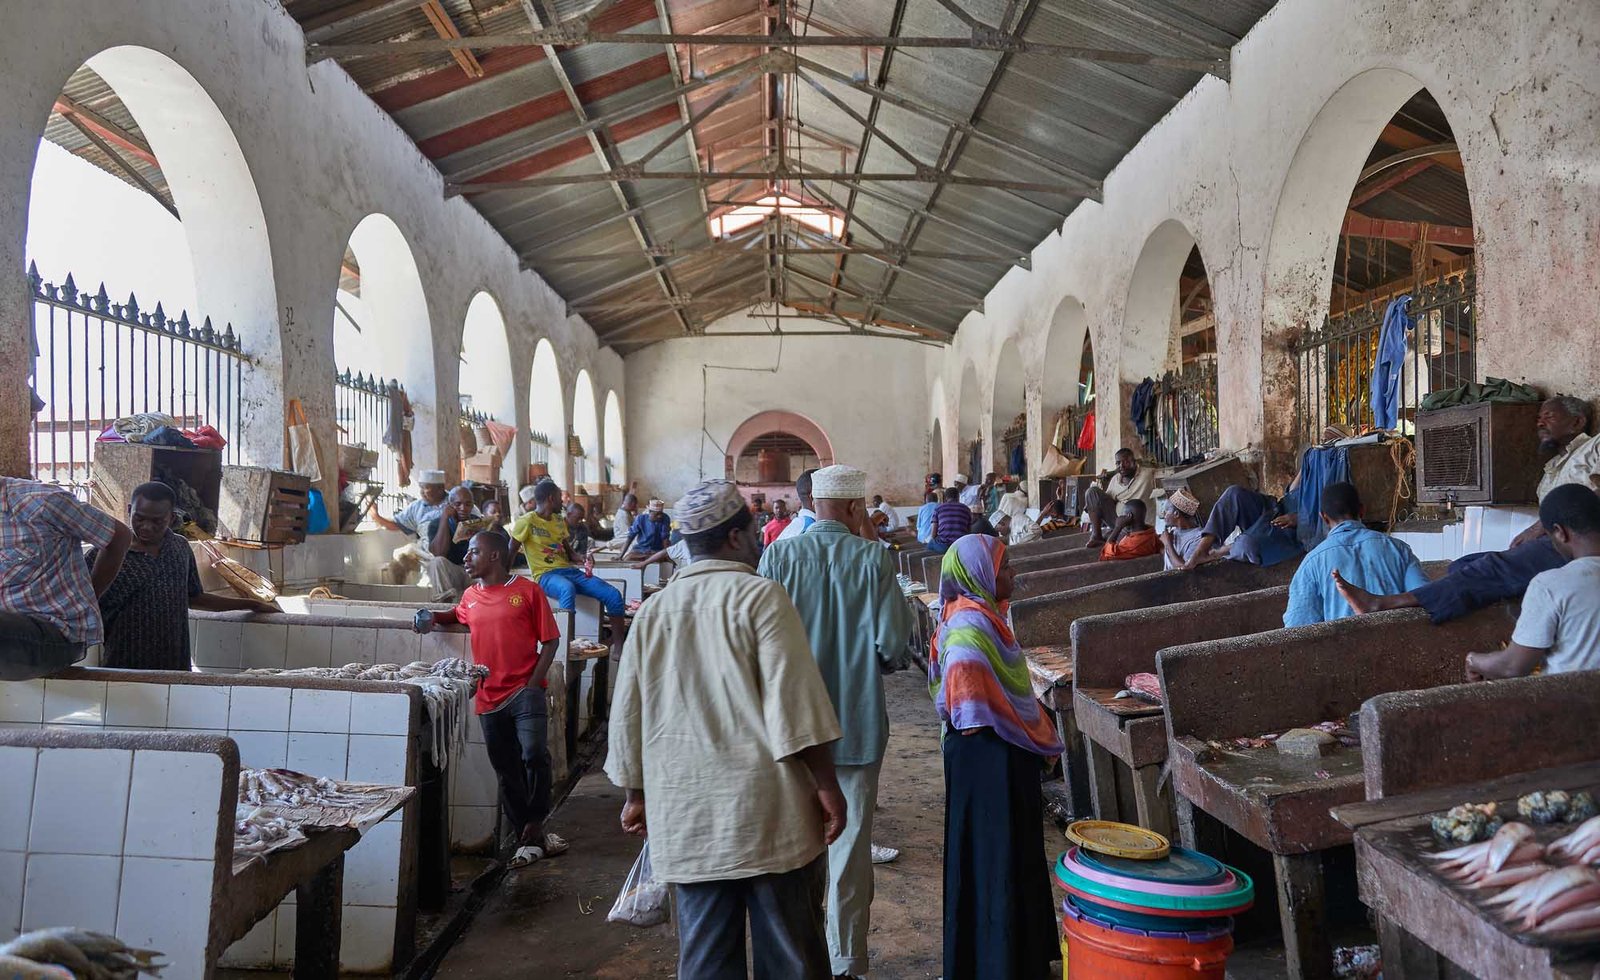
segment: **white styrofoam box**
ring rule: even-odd
[[[73,926],[87,930],[116,934],[117,899],[123,858],[119,855],[97,855],[74,853],[32,853],[27,855],[21,929],[25,931],[60,926]]]
[[[353,663],[375,664],[377,649],[377,631],[371,627],[341,626],[331,629],[330,653],[329,666],[342,666]]]
[[[242,623],[237,621],[203,618],[192,619],[195,630],[195,644],[191,655],[197,665],[208,667],[240,668],[242,663]]]
[[[291,689],[285,687],[245,686],[232,687],[228,724],[229,732],[246,731],[288,731]]]
[[[341,970],[345,972],[386,973],[392,968],[395,936],[395,910],[391,908],[350,905],[342,909],[340,960]]]
[[[345,779],[349,736],[345,734],[295,733],[288,734],[287,767],[298,772],[335,779]]]
[[[43,722],[45,687],[44,680],[0,681],[0,722],[13,722],[39,724]]]
[[[399,871],[401,856],[401,819],[398,813],[363,834],[360,841],[345,854],[343,901],[346,906],[356,905],[396,907],[398,903]]]
[[[409,696],[400,694],[368,692],[352,692],[349,729],[352,734],[375,735],[409,735],[411,702]]]
[[[230,688],[221,685],[179,684],[170,687],[167,727],[174,729],[227,730],[228,721]]]
[[[115,936],[132,946],[161,950],[170,964],[171,977],[204,978],[215,860],[184,860],[128,856],[123,863]]]
[[[315,605],[321,600],[314,600],[305,595],[283,595],[278,597],[277,604],[282,612],[293,615],[306,615],[311,613]]]
[[[225,968],[248,969],[267,969],[273,965],[273,951],[277,912],[274,911],[255,924],[248,933],[225,950],[218,965]]]
[[[249,768],[288,768],[288,733],[281,731],[234,731],[227,734],[237,744],[241,766]]]
[[[345,733],[349,731],[351,708],[351,692],[334,690],[296,689],[292,693],[289,729],[294,732],[332,732]]]
[[[331,636],[333,628],[323,625],[295,625],[285,627],[287,634],[285,667],[292,669],[307,667],[330,667]]]
[[[288,625],[278,623],[244,622],[241,627],[242,666],[248,668],[282,668],[285,664]]]
[[[166,728],[169,716],[169,684],[134,682],[110,682],[107,686],[107,695],[105,724],[109,726],[140,728]]]
[[[19,850],[0,850],[0,938],[10,938],[20,932],[23,902],[26,854]]]
[[[0,746],[0,850],[21,851],[27,849],[28,829],[31,815],[38,750],[32,747],[12,746]]]
[[[408,738],[402,735],[353,735],[349,736],[346,779],[356,782],[367,782],[395,786],[406,786],[406,761]]]
[[[223,764],[220,756],[212,753],[139,750],[134,755],[123,854],[132,856],[205,860],[209,865],[215,855]]]
[[[48,724],[99,726],[104,723],[106,695],[106,681],[47,679],[45,687],[44,722]]]
[[[132,757],[132,750],[107,748],[87,749],[46,748],[39,751],[28,850],[32,852],[117,855],[122,852]]]
[[[450,803],[462,805],[495,805],[498,799],[498,779],[489,761],[487,751],[480,745],[469,744],[450,768],[454,771]]]
[[[577,638],[597,639],[601,634],[601,621],[603,610],[598,601],[587,596],[579,595],[574,597],[574,633]]]

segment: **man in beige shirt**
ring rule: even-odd
[[[839,836],[847,819],[829,748],[842,733],[799,615],[780,584],[755,575],[758,539],[752,516],[731,481],[701,483],[676,504],[673,510],[695,561],[640,609],[625,645],[612,709],[606,774],[628,793],[621,820],[625,832],[648,837],[655,876],[676,886],[680,949],[679,980],[705,980],[746,975],[745,920],[749,919],[756,980],[809,980],[831,976],[822,914],[827,882],[826,846]]]
[[[1140,465],[1132,449],[1122,448],[1115,455],[1115,470],[1101,473],[1097,479],[1099,485],[1092,485],[1085,495],[1084,508],[1090,533],[1086,548],[1100,548],[1108,540],[1115,540],[1126,525],[1125,515],[1121,513],[1121,505],[1133,500],[1142,500],[1148,513],[1154,509],[1155,470],[1151,467]]]

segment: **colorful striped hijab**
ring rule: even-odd
[[[1004,560],[1005,546],[993,536],[973,534],[958,539],[943,557],[940,588],[941,623],[929,651],[930,690],[941,718],[955,731],[989,727],[1008,743],[1046,757],[1060,754],[1064,748],[1031,689],[1028,668],[1008,622],[1007,604],[994,598],[997,573]]]

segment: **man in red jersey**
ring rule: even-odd
[[[418,614],[414,628],[425,634],[437,624],[461,623],[470,629],[473,661],[491,671],[477,689],[475,703],[489,759],[497,774],[503,808],[518,837],[510,868],[518,868],[567,851],[568,843],[544,829],[551,808],[552,770],[547,744],[548,708],[545,679],[556,654],[559,630],[544,593],[532,580],[510,573],[512,551],[510,540],[496,531],[483,531],[472,538],[462,564],[474,581],[453,610]]]

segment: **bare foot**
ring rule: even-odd
[[[1085,543],[1084,548],[1089,549],[1098,549],[1103,547],[1105,543],[1105,539],[1099,535],[1090,537]]]
[[[1408,593],[1393,595],[1375,595],[1350,583],[1335,569],[1331,572],[1336,587],[1355,613],[1362,614],[1417,605],[1416,600]]]

